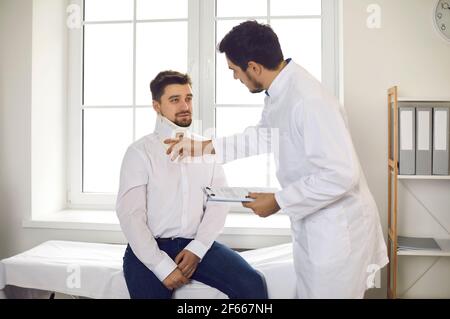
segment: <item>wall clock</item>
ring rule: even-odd
[[[450,43],[450,0],[438,0],[435,8],[433,13],[434,15],[433,20],[437,31],[444,39]]]

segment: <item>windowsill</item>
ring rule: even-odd
[[[106,210],[64,210],[61,211],[24,221],[22,227],[27,228],[65,229],[77,230],[88,230],[107,231],[122,232],[115,212]],[[290,222],[288,216],[283,214],[278,214],[264,219],[252,214],[247,214],[235,212],[230,212],[227,217],[224,229],[222,234],[229,235],[259,235],[282,236],[290,236]]]

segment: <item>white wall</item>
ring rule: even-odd
[[[343,0],[344,30],[344,101],[348,113],[353,139],[370,187],[378,205],[385,234],[387,234],[387,141],[388,128],[387,119],[387,100],[386,91],[390,87],[398,84],[401,96],[416,98],[425,97],[445,97],[450,100],[450,44],[443,41],[435,31],[432,22],[432,11],[436,1],[432,0]],[[447,265],[447,271],[428,274],[426,279],[427,285],[421,283],[407,293],[408,297],[450,296],[450,282],[438,278],[450,278],[450,258],[438,261]],[[421,273],[433,262],[433,258],[427,260],[408,258],[407,262],[400,265],[399,291],[404,292]],[[403,225],[399,229],[404,235],[431,236],[436,228],[428,216],[419,222],[414,218],[410,218],[413,225],[405,229]],[[382,16],[381,29],[368,29],[365,23],[369,15],[366,11],[370,4],[380,4]],[[427,193],[450,193],[450,185],[447,181],[434,188],[420,186],[421,191],[415,192],[416,196],[424,198],[429,197]],[[434,208],[435,212],[448,213],[449,199],[440,198]],[[415,211],[426,215],[418,203],[413,199],[407,207],[408,211]],[[435,233],[441,236],[447,235],[442,230]],[[401,210],[403,214],[401,220],[405,219],[405,209]],[[445,269],[444,265],[436,265],[441,269]],[[416,268],[416,272],[410,271],[409,268]],[[430,231],[424,232],[424,226]],[[387,285],[383,277],[383,286]],[[450,219],[447,228],[450,229]],[[379,291],[373,291],[378,295]]]
[[[10,253],[23,247],[24,237],[20,226],[22,215],[29,211],[31,207],[31,198],[30,194],[31,184],[31,166],[30,162],[31,150],[30,134],[31,130],[31,44],[31,1],[23,0],[14,1],[0,1],[0,112],[1,116],[0,137],[0,256],[4,257]]]
[[[399,85],[401,95],[414,97],[427,96],[435,97],[449,95],[450,81],[450,45],[446,44],[434,33],[431,21],[431,10],[434,0],[343,0],[344,74],[344,98],[349,117],[352,135],[370,186],[379,207],[382,221],[386,231],[387,193],[386,186],[387,130],[386,89],[393,85]],[[0,215],[0,258],[6,257],[49,239],[60,239],[105,242],[119,242],[123,239],[119,233],[107,232],[64,230],[22,229],[22,217],[29,215],[31,210],[31,110],[32,94],[31,90],[32,68],[32,0],[0,0]],[[366,27],[367,5],[378,2],[382,9],[382,29],[371,30]],[[384,288],[372,291],[370,296],[385,297]]]
[[[31,155],[32,165],[31,171],[32,191],[32,202],[33,216],[60,211],[66,207],[66,175],[67,129],[67,89],[68,49],[67,45],[68,39],[68,30],[65,26],[66,17],[65,13],[68,1],[64,0],[34,0],[33,4],[32,33],[32,76],[31,141],[32,151]],[[59,14],[48,14],[55,11]]]

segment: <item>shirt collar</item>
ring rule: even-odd
[[[292,68],[293,63],[289,63],[293,60],[289,57],[286,61],[286,65],[277,76],[273,81],[268,89],[265,93],[268,97],[275,98],[281,91],[284,85],[285,80],[290,72],[290,68],[291,70]]]
[[[176,138],[178,133],[183,134],[183,136],[190,137],[190,127],[181,127],[172,122],[165,117],[159,114],[158,115],[156,119],[156,123],[154,133],[161,139]]]

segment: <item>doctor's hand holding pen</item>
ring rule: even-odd
[[[242,204],[244,207],[252,209],[255,214],[259,216],[264,218],[274,214],[278,212],[280,208],[273,193],[249,193],[248,197],[255,200],[251,202],[243,202]]]

